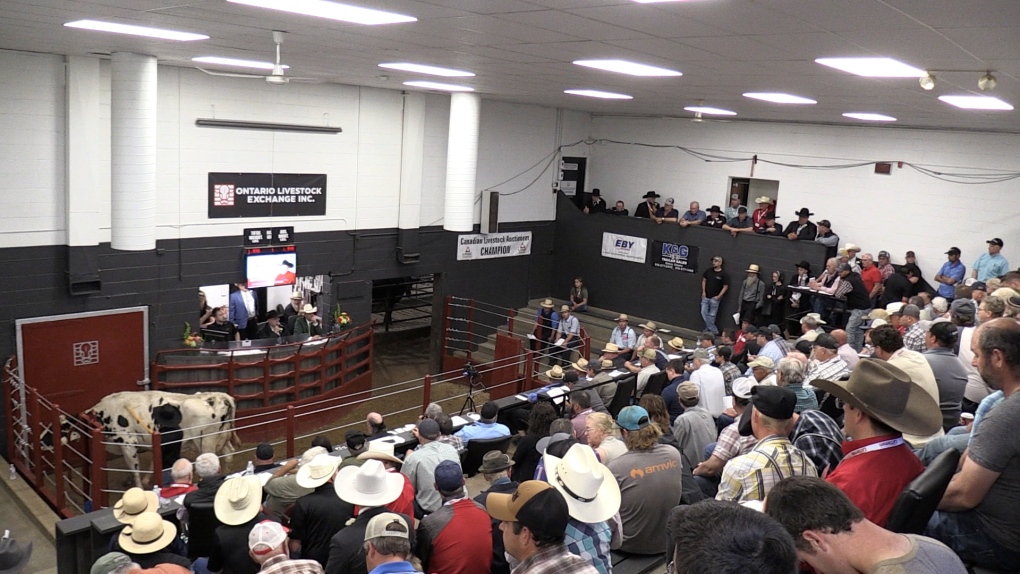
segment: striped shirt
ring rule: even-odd
[[[751,501],[763,501],[771,488],[780,481],[791,476],[818,476],[817,471],[811,460],[785,437],[773,434],[761,440],[750,453],[730,460],[724,467],[716,499],[736,502]]]

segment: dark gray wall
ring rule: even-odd
[[[722,230],[696,227],[681,227],[675,224],[657,224],[652,220],[603,214],[585,215],[567,198],[561,195],[558,201],[555,252],[554,294],[565,299],[574,276],[584,277],[592,305],[644,317],[651,317],[671,324],[696,330],[705,328],[700,315],[701,274],[710,264],[711,256],[718,254],[724,257],[724,268],[731,276],[730,292],[725,296],[719,312],[717,324],[722,328],[733,326],[731,316],[738,307],[736,290],[746,275],[745,271],[752,262],[760,266],[763,280],[770,281],[773,270],[781,270],[788,281],[798,261],[805,260],[811,263],[813,272],[821,270],[826,249],[821,244],[745,234],[734,237]],[[652,267],[650,254],[653,239],[699,247],[698,272],[694,274]],[[647,238],[649,254],[646,264],[640,264],[601,256],[601,244],[604,231]]]

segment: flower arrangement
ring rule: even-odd
[[[185,322],[185,329],[183,335],[183,343],[185,346],[194,348],[202,345],[204,341],[200,334],[196,332],[192,332],[190,324],[191,323]]]
[[[345,312],[343,312],[339,303],[338,303],[333,313],[334,324],[342,330],[348,328],[352,320],[350,316]]]

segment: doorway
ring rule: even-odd
[[[757,197],[768,196],[772,201],[774,207],[778,205],[778,199],[779,181],[755,178],[737,177],[730,177],[727,194],[723,204],[728,206],[731,199],[735,196],[740,200],[740,205],[747,206],[750,214],[754,211]]]

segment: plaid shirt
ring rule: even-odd
[[[729,461],[724,468],[716,499],[721,500],[739,502],[752,500],[763,501],[771,488],[780,481],[791,476],[817,476],[817,472],[810,459],[784,436],[772,435],[761,440],[750,453],[740,456]]]
[[[533,555],[511,570],[511,574],[599,574],[597,570],[585,559],[569,552],[565,546],[561,544],[541,548]]]
[[[600,574],[611,574],[612,570],[611,555],[611,544],[612,532],[607,522],[602,522],[591,524],[581,522],[570,517],[565,534],[565,543],[569,552],[582,558],[593,565]]]
[[[798,420],[793,429],[790,439],[795,447],[804,453],[813,463],[819,475],[825,473],[827,466],[830,473],[839,463],[843,458],[842,444],[844,437],[839,425],[830,417],[819,410],[808,410],[800,413]]]
[[[805,380],[805,388],[814,389],[809,383],[814,380],[821,379],[828,381],[837,381],[844,376],[849,374],[850,370],[847,364],[838,354],[825,361],[814,361],[808,370]]]
[[[437,442],[448,444],[453,447],[459,452],[464,451],[465,447],[463,441],[460,437],[453,435],[441,435],[437,440]]]
[[[925,332],[919,322],[915,322],[903,335],[903,341],[904,347],[910,350],[921,352],[925,351]]]
[[[720,433],[714,449],[712,455],[717,457],[724,461],[728,461],[738,456],[749,453],[754,447],[757,441],[753,436],[740,436],[738,429],[738,423],[736,422],[724,428]]]
[[[286,554],[281,554],[268,559],[264,562],[261,569],[261,574],[324,574],[324,570],[320,563],[314,560],[294,559],[289,559]]]
[[[718,366],[722,372],[724,379],[726,394],[730,395],[732,392],[731,386],[733,381],[741,376],[739,369],[736,365],[728,361]]]

